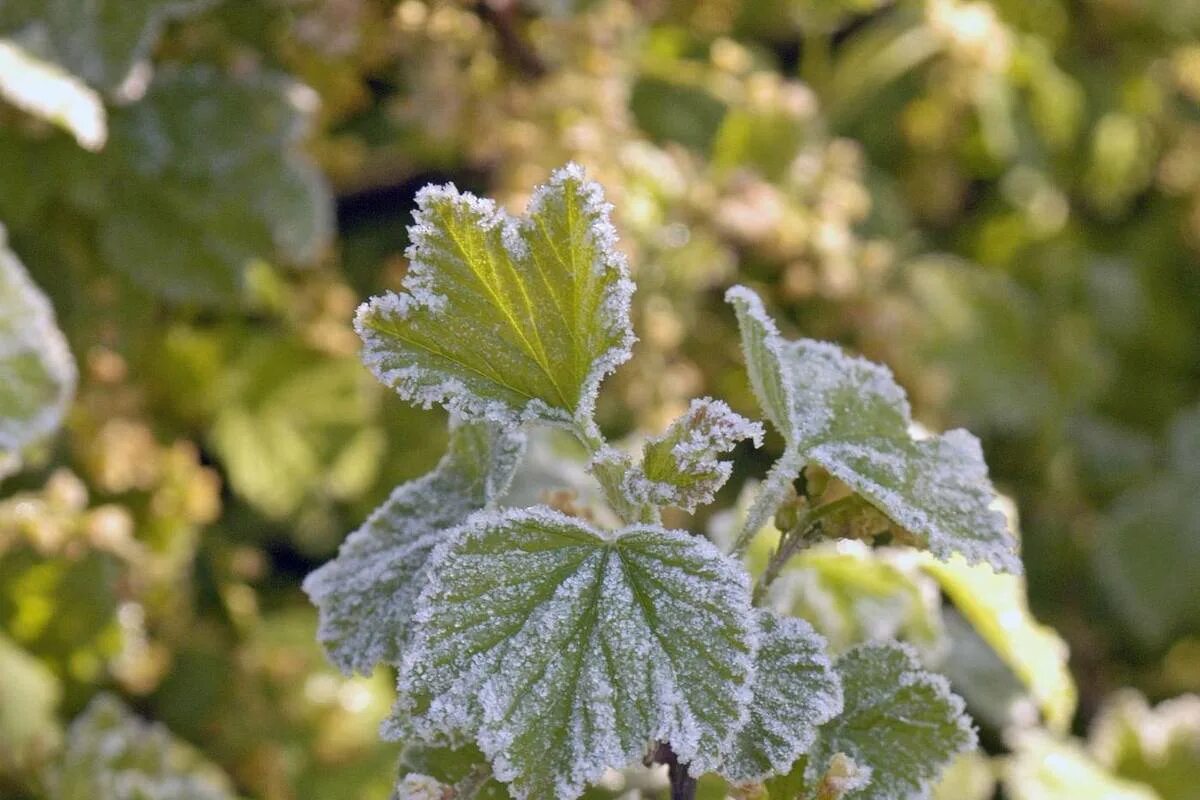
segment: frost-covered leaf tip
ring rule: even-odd
[[[483,416],[512,423],[535,418],[589,429],[600,380],[629,357],[634,339],[628,309],[633,289],[600,186],[585,179],[582,168],[568,164],[534,193],[525,217],[514,220],[491,201],[460,192],[451,184],[427,187],[418,193],[404,292],[374,298],[360,308],[355,325],[364,342],[364,360],[377,376],[406,399],[425,405],[440,404],[469,417]]]
[[[453,422],[447,454],[431,473],[396,488],[388,499],[343,544],[337,557],[308,576],[303,587],[320,611],[318,637],[341,670],[368,673],[380,662],[398,662],[408,631],[415,601],[424,584],[424,572],[430,552],[458,525],[505,491],[524,450],[524,436],[518,431],[504,431],[491,424]]]
[[[748,439],[761,446],[763,431],[762,426],[735,413],[722,401],[705,398],[692,401],[687,412],[673,422],[662,436],[651,439],[645,444],[642,467],[627,471],[624,486],[627,495],[636,502],[657,506],[674,505],[689,511],[713,501],[715,493],[729,479],[732,462],[720,460],[717,456],[732,449],[740,441]]]
[[[946,559],[959,552],[970,562],[985,562],[1008,573],[1022,572],[1014,538],[1002,514],[991,507],[996,498],[978,440],[961,428],[925,439],[914,439],[910,433],[912,422],[907,398],[886,367],[850,356],[831,344],[804,339],[789,342],[781,337],[756,294],[744,287],[733,287],[726,296],[736,311],[752,387],[765,414],[785,438],[786,450],[769,475],[760,498],[752,510],[747,526],[766,522],[805,463],[818,464],[870,502],[939,558]]]
[[[514,797],[572,799],[610,767],[622,767],[640,758],[651,740],[667,742],[696,775],[717,768],[730,738],[746,719],[757,639],[744,570],[702,539],[648,524],[605,533],[580,520],[543,507],[478,513],[434,554],[427,586],[417,603],[414,639],[401,664],[397,715],[387,733],[433,740],[462,735],[473,736]]]

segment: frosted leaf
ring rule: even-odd
[[[504,785],[492,777],[484,755],[475,746],[449,747],[438,747],[425,745],[418,742],[410,742],[405,745],[400,757],[399,774],[403,776],[397,788],[397,795],[402,798],[406,789],[405,782],[416,783],[419,787],[422,782],[433,781],[451,792],[447,795],[455,800],[508,800],[511,796]],[[442,800],[443,795],[434,795],[438,800]]]
[[[425,565],[433,548],[446,538],[447,532],[503,493],[522,455],[524,439],[519,432],[503,432],[486,423],[453,423],[448,451],[433,472],[396,488],[388,499],[342,544],[337,557],[306,577],[303,587],[320,611],[318,637],[335,663],[345,672],[358,671],[368,675],[378,662],[398,662],[410,625],[415,601],[424,585]]]
[[[63,752],[49,776],[49,796],[59,800],[229,800],[234,797],[227,778],[190,746],[174,737],[163,725],[142,721],[112,695],[99,695],[71,724]]]
[[[680,507],[690,512],[713,501],[715,493],[729,478],[732,462],[719,460],[717,455],[729,451],[740,441],[749,439],[761,446],[763,427],[735,413],[722,401],[705,398],[692,401],[687,412],[673,422],[662,436],[650,439],[645,446],[642,466],[627,472],[624,483],[626,494],[636,502],[659,506],[671,505]]]
[[[942,770],[956,754],[975,748],[976,734],[964,712],[962,699],[953,694],[944,678],[922,670],[912,649],[895,643],[864,644],[842,656],[836,665],[844,690],[844,712],[822,728],[809,756],[806,779],[811,785],[820,779],[823,768],[837,752],[846,754],[857,764],[872,770],[869,786],[848,795],[855,800],[905,800],[926,795]]]
[[[56,325],[53,310],[47,298],[33,282],[16,256],[8,249],[5,229],[0,225],[0,477],[17,469],[22,449],[57,430],[74,392],[76,381],[76,369],[65,338]]]
[[[452,185],[428,186],[418,193],[404,293],[373,298],[359,309],[355,325],[365,344],[363,359],[384,383],[395,388],[403,398],[425,405],[441,404],[468,417],[482,416],[510,422],[534,418],[589,427],[600,380],[629,357],[634,339],[628,309],[633,289],[600,186],[585,179],[582,169],[573,163],[555,172],[534,194],[524,219],[512,219],[491,201],[460,192]]]
[[[734,738],[731,749],[720,771],[734,782],[758,781],[772,774],[786,774],[797,759],[807,751],[817,737],[817,728],[840,713],[843,706],[840,682],[825,651],[825,641],[807,622],[793,617],[782,617],[760,608],[756,613],[760,630],[760,644],[756,659],[755,678],[748,722]]]
[[[1014,752],[1006,761],[1002,778],[1006,798],[1013,800],[1079,800],[1084,797],[1106,800],[1159,800],[1159,795],[1145,784],[1118,778],[1088,756],[1076,741],[1056,739],[1042,730],[1028,729],[1013,735],[1010,744]]]
[[[985,562],[1002,571],[1021,573],[1015,542],[1002,514],[990,508],[996,496],[977,439],[960,428],[919,441],[910,435],[911,418],[906,396],[885,367],[846,354],[833,345],[810,340],[784,341],[752,291],[735,286],[726,295],[737,313],[751,384],[766,415],[785,438],[786,451],[768,479],[762,502],[756,504],[750,521],[773,513],[783,481],[797,477],[802,462],[817,463],[887,515],[939,558],[947,559],[957,551],[971,562]]]
[[[516,798],[574,798],[609,767],[622,767],[642,756],[651,740],[665,741],[696,775],[716,768],[732,735],[746,718],[757,633],[749,602],[747,574],[705,540],[647,524],[605,533],[578,519],[542,507],[477,514],[433,555],[429,582],[418,601],[414,639],[401,664],[397,715],[385,733],[410,732],[427,741],[472,735]]]
[[[24,111],[49,122],[71,133],[81,147],[94,151],[101,150],[107,139],[107,121],[103,103],[98,94],[74,76],[55,65],[35,57],[16,44],[0,39],[0,96]]]
[[[246,270],[255,260],[281,258],[290,263],[312,263],[331,239],[333,224],[332,196],[322,175],[300,148],[315,112],[311,91],[280,75],[258,72],[234,77],[202,65],[160,71],[141,101],[112,110],[109,143],[98,166],[104,170],[103,204],[96,208],[99,250],[106,264],[129,275],[141,286],[172,300],[235,301],[244,289]]]
[[[1050,628],[1041,624],[1033,617],[1027,601],[1025,579],[1020,576],[995,572],[985,564],[969,565],[959,556],[943,563],[926,556],[923,562],[924,569],[935,578],[959,610],[991,648],[1025,685],[1040,707],[1047,726],[1056,733],[1065,733],[1071,724],[1077,701],[1077,691],[1067,663],[1068,651],[1066,643]]]
[[[214,4],[215,0],[91,0],[83,4],[76,0],[3,0],[0,4],[0,36],[12,38],[39,58],[56,63],[88,83],[107,92],[117,92],[128,79],[138,63],[149,56],[163,29],[169,21],[193,15]],[[136,99],[136,92],[127,91],[122,99]]]

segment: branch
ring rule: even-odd
[[[694,800],[697,788],[697,780],[690,776],[686,764],[680,764],[670,745],[660,742],[656,747],[650,759],[650,763],[665,764],[668,768],[668,772],[670,783],[670,800]]]

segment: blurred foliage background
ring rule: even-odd
[[[957,764],[940,791],[948,798],[1200,798],[1200,670],[1200,4],[1189,0],[590,0],[0,0],[0,214],[10,250],[50,298],[80,372],[63,431],[25,452],[23,471],[4,480],[0,502],[0,797],[131,798],[131,773],[161,797],[388,798],[400,750],[375,735],[391,700],[391,675],[345,679],[324,658],[300,583],[397,483],[429,469],[444,447],[443,419],[400,403],[361,368],[350,320],[359,300],[400,283],[414,190],[447,179],[520,210],[533,186],[569,159],[605,185],[637,282],[635,359],[609,382],[599,412],[613,436],[660,431],[695,396],[709,392],[754,415],[724,289],[736,279],[760,289],[796,333],[835,341],[892,366],[928,428],[968,427],[982,437],[994,480],[1019,508],[1030,609],[1070,646],[1070,688],[1039,693],[1039,673],[981,630],[971,605],[990,596],[985,584],[959,584],[896,553],[817,550],[787,576],[785,604],[812,619],[838,647],[893,634],[918,644],[966,696],[989,753]],[[741,452],[734,485],[763,475],[776,441],[764,453]],[[673,523],[697,528],[722,522],[682,516]]]

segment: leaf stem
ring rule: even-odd
[[[802,513],[798,521],[781,536],[779,545],[756,583],[753,594],[753,602],[757,605],[764,597],[767,589],[778,577],[786,563],[795,555],[818,541],[821,530],[821,521],[829,516],[853,507],[865,502],[860,496],[851,494]]]
[[[697,780],[689,774],[687,764],[680,764],[670,745],[659,741],[651,757],[651,762],[667,765],[670,784],[670,800],[694,800],[697,789]]]

